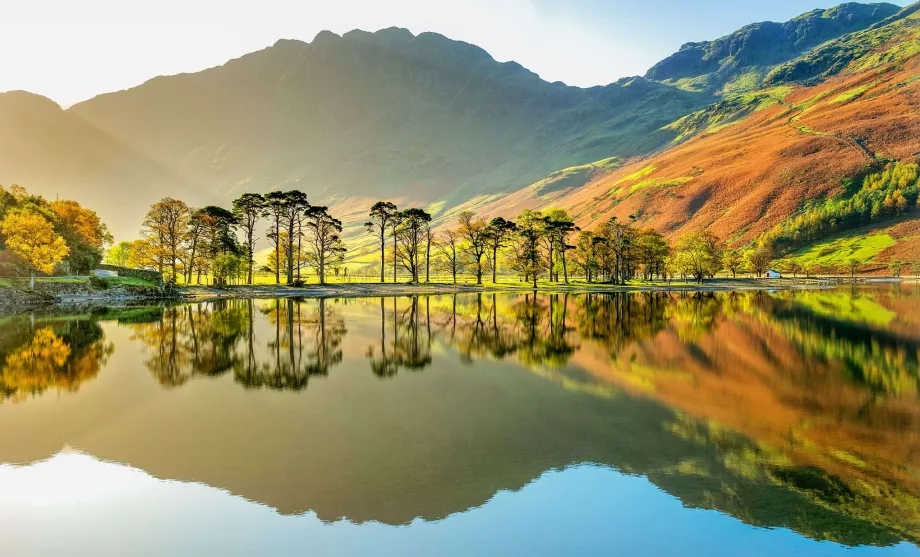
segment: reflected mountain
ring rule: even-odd
[[[312,510],[323,520],[406,524],[417,517],[433,521],[483,504],[500,490],[518,490],[547,471],[589,462],[644,476],[691,507],[719,510],[757,526],[790,528],[806,536],[851,545],[890,545],[903,540],[920,543],[920,482],[917,468],[920,437],[920,403],[917,392],[920,333],[914,323],[920,304],[916,289],[902,285],[900,289],[805,292],[471,295],[340,300],[227,300],[162,308],[158,319],[96,323],[119,348],[92,392],[78,392],[66,407],[47,407],[18,420],[15,434],[0,440],[0,461],[31,463],[70,445],[102,459],[131,464],[158,477],[205,482],[294,515]],[[20,323],[23,344],[45,333]],[[0,411],[0,425],[13,417]]]

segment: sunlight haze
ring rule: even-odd
[[[282,38],[311,41],[320,30],[328,29],[340,34],[356,28],[372,31],[392,26],[404,27],[415,33],[433,31],[483,47],[499,61],[515,60],[545,79],[580,86],[604,85],[622,77],[644,73],[650,66],[687,42],[717,38],[755,20],[786,20],[812,8],[835,6],[836,0],[778,0],[770,3],[661,0],[655,2],[584,0],[561,2],[552,0],[454,1],[397,0],[382,2],[372,0],[308,1],[272,0],[254,3],[207,0],[194,2],[93,0],[81,2],[54,0],[31,2],[4,2],[0,11],[0,49],[3,53],[0,91],[23,89],[49,97],[65,107],[99,94],[136,86],[155,76],[198,71],[270,45]]]

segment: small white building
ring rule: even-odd
[[[780,272],[771,269],[764,274],[765,278],[771,278],[775,279],[782,278],[782,276]]]

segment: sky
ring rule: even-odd
[[[99,94],[135,86],[156,76],[198,71],[266,47],[283,38],[310,41],[324,28],[340,34],[356,28],[371,31],[397,25],[415,33],[433,31],[483,47],[499,61],[516,61],[546,79],[578,86],[604,85],[622,77],[644,73],[652,64],[676,51],[683,43],[718,38],[754,21],[784,21],[809,10],[839,4],[838,0],[317,0],[0,0],[0,91],[23,89],[51,98],[65,107]],[[894,0],[904,6],[910,0]]]

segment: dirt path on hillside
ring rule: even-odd
[[[805,111],[798,106],[780,101],[784,106],[788,106],[793,114],[799,113],[790,117],[787,121],[787,126],[791,128],[799,134],[826,138],[834,140],[841,144],[854,150],[861,155],[866,158],[870,164],[878,160],[876,154],[866,147],[862,139],[855,137],[844,137],[837,134],[812,129],[805,125],[797,126],[796,123]]]

